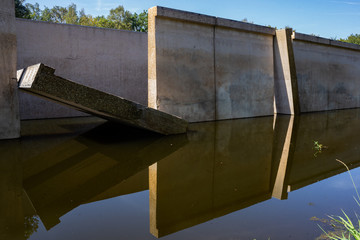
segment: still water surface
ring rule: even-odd
[[[318,224],[330,231],[331,227],[326,223],[327,215],[341,214],[341,208],[352,216],[360,210],[353,198],[355,191],[345,167],[335,160],[340,159],[348,165],[356,182],[360,182],[360,124],[360,110],[344,110],[324,113],[305,114],[297,118],[286,116],[267,117],[191,124],[188,134],[166,137],[139,130],[115,126],[97,118],[83,118],[28,121],[22,122],[22,140],[0,141],[0,219],[1,239],[61,240],[122,239],[207,239],[226,240],[251,239],[324,239]],[[320,151],[314,149],[314,140],[327,147]]]

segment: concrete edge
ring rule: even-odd
[[[318,44],[334,46],[335,47],[339,47],[348,49],[360,51],[360,45],[333,40],[325,38],[315,36],[301,33],[294,32],[292,35],[292,39],[294,40],[301,41],[310,42]]]
[[[240,30],[250,32],[252,32],[264,34],[271,35],[275,36],[276,32],[277,31],[273,28],[255,24],[239,21],[232,20],[223,18],[217,18],[217,21],[216,26],[222,27],[226,27]]]
[[[275,29],[273,28],[260,25],[233,20],[217,17],[186,11],[168,8],[159,6],[156,6],[149,9],[149,16],[154,17],[160,17],[173,19],[203,24],[222,27],[230,28],[245,31],[271,35],[275,36]]]
[[[146,32],[142,32],[127,30],[120,29],[106,28],[99,27],[93,26],[78,25],[74,24],[58,23],[44,21],[27,19],[20,18],[16,18],[16,21],[14,22],[26,22],[38,24],[45,24],[56,25],[60,25],[68,27],[75,27],[91,29],[103,30],[107,31],[122,32],[132,33],[141,34],[147,34]]]
[[[150,7],[149,12],[153,12],[155,17],[161,17],[175,19],[204,24],[211,25],[215,25],[216,23],[216,17],[211,16],[192,12],[174,9],[158,6],[156,6],[151,8]]]

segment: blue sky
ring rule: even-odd
[[[256,0],[223,0],[221,1],[209,0],[127,0],[25,0],[25,3],[33,3],[38,2],[43,10],[44,5],[50,8],[56,5],[63,6],[67,6],[72,3],[76,4],[79,10],[84,8],[86,13],[94,16],[103,15],[108,15],[110,9],[123,5],[125,9],[134,12],[140,12],[153,6],[161,6],[200,13],[220,17],[238,20],[247,19],[255,24],[275,26],[279,28],[290,26],[298,32],[318,35],[329,38],[345,38],[352,33],[360,33],[360,0]]]

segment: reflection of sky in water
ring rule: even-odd
[[[337,176],[332,177],[334,178],[329,179],[329,183],[327,186],[329,189],[333,188],[337,190],[341,189],[346,190],[353,190],[354,196],[356,193],[354,187],[349,174],[350,173],[346,172],[341,174],[340,174]],[[360,182],[360,168],[358,168],[356,169],[351,170],[351,174],[355,184],[359,192]]]

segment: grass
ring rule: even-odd
[[[343,210],[342,209],[343,216],[328,216],[331,220],[340,225],[344,227],[345,231],[344,231],[340,234],[336,234],[331,232],[327,232],[319,225],[321,229],[329,239],[334,240],[352,240],[350,239],[360,240],[360,221],[358,215],[356,215],[357,220],[355,226],[353,222]],[[348,167],[345,163],[340,160],[336,159],[339,162],[345,166],[350,176],[351,180],[356,192],[356,197],[354,197],[355,201],[360,208],[360,198],[359,193],[356,187],[354,180]]]

